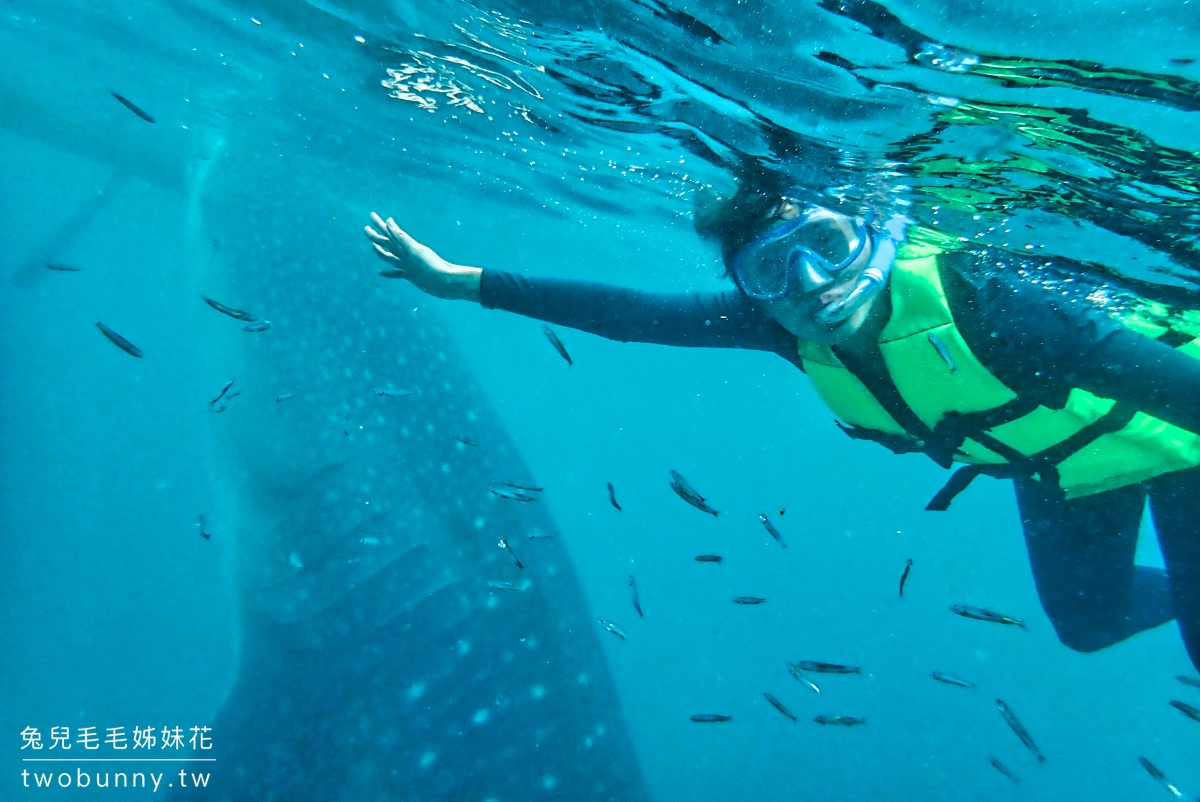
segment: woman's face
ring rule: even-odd
[[[835,283],[809,289],[799,290],[780,300],[764,303],[767,313],[795,336],[822,345],[840,345],[845,343],[861,330],[867,321],[878,297],[869,298],[862,305],[846,318],[836,323],[827,323],[818,315],[824,310],[841,300],[854,289],[864,265],[845,269],[837,278]]]
[[[852,264],[834,274],[824,276],[802,270],[801,283],[790,294],[779,300],[763,302],[766,312],[790,332],[800,338],[822,345],[843,345],[862,329],[869,318],[878,296],[871,296],[848,316],[835,323],[826,322],[819,313],[827,310],[854,290],[863,271],[870,262],[872,251],[868,246]],[[828,211],[828,219],[837,222],[852,248],[856,243],[856,233],[846,218]],[[795,218],[801,211],[795,204],[784,202],[774,215],[781,221]],[[818,220],[825,220],[824,216],[818,216]]]

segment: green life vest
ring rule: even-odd
[[[881,442],[898,453],[923,451],[947,468],[954,462],[965,463],[926,509],[943,509],[979,473],[1005,477],[1030,476],[1058,488],[1070,499],[1144,481],[1168,472],[1200,465],[1200,435],[1077,388],[1071,390],[1063,409],[1050,409],[1019,395],[994,376],[969,349],[956,325],[938,274],[938,258],[952,240],[928,229],[913,229],[897,254],[890,277],[891,316],[877,340],[888,376],[855,375],[828,347],[800,339],[797,353],[816,390],[851,436]],[[1128,319],[1126,325],[1175,345],[1192,357],[1200,358],[1200,340],[1146,321]]]

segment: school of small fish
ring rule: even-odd
[[[822,691],[809,675],[851,676],[864,674],[862,666],[806,659],[787,663],[787,670],[793,678],[820,697]],[[1009,704],[1002,699],[994,698],[999,716],[1038,765],[1047,759],[1029,730]],[[956,603],[948,609],[957,616],[976,621],[1027,629],[1025,619],[977,606]],[[715,517],[719,514],[679,471],[671,470],[669,488],[684,502]],[[811,722],[828,727],[852,728],[867,725],[867,717],[839,712],[820,712],[811,717]],[[931,670],[928,677],[939,683],[968,691],[977,690],[976,682],[945,671]],[[1178,798],[1184,796],[1165,774],[1145,757],[1139,757],[1140,762],[1155,781]],[[792,722],[799,722],[800,718],[786,702],[770,692],[761,691],[762,698],[782,716]],[[690,715],[691,722],[706,724],[734,722],[733,712],[702,712]],[[988,762],[994,770],[1015,785],[1022,784],[1018,773],[997,757],[988,755]],[[1172,698],[1168,704],[1190,719],[1200,722],[1200,706]],[[781,533],[764,512],[757,517],[771,538],[783,548],[788,547]],[[900,571],[897,595],[903,600],[915,560],[906,559]],[[736,605],[757,606],[768,601],[763,596],[742,595],[731,598]],[[636,581],[630,575],[629,584],[633,605],[640,618],[644,616]],[[602,619],[600,625],[626,642],[631,635],[613,622]],[[723,558],[716,554],[701,554],[694,557],[696,563],[721,563]],[[1200,689],[1200,679],[1180,675],[1175,678],[1184,685]],[[620,511],[613,486],[610,482],[607,488],[610,504]],[[786,508],[780,508],[779,513],[783,515]]]
[[[786,663],[790,676],[819,696],[823,692],[809,675],[848,676],[864,674],[860,666],[806,659]],[[994,699],[1000,717],[1038,764],[1047,761],[1031,733],[1003,699]],[[721,514],[678,471],[670,470],[669,488],[685,503],[715,518]],[[956,603],[948,609],[963,618],[1027,629],[1024,619],[980,607]],[[529,483],[502,480],[487,489],[499,499],[528,503],[538,500],[544,488]],[[259,316],[205,296],[200,297],[209,307],[244,324],[243,331],[252,333],[268,331],[273,324]],[[810,721],[823,726],[851,728],[867,724],[865,716],[836,713],[813,714]],[[99,320],[94,325],[114,345],[130,356],[144,359],[144,353],[137,345]],[[1141,755],[1137,759],[1152,779],[1176,798],[1184,798],[1183,792],[1149,759]],[[519,582],[497,579],[484,581],[489,590],[523,594],[535,586],[527,577]],[[236,381],[230,378],[209,402],[209,408],[218,413],[225,411],[232,399],[240,394],[232,389]],[[938,683],[970,691],[978,688],[975,682],[946,672],[933,670],[928,675]],[[374,390],[382,398],[403,399],[421,392],[418,387],[394,387],[390,384]],[[781,699],[764,690],[760,694],[777,712],[794,723],[800,719]],[[555,332],[548,326],[542,326],[543,335],[570,367],[574,361]],[[783,550],[789,547],[780,531],[764,512],[757,516],[762,527]],[[1200,706],[1173,698],[1168,704],[1189,719],[1200,723]],[[695,723],[726,723],[734,721],[731,713],[703,712],[689,716]],[[115,91],[109,94],[132,113],[148,123],[156,123],[151,115]],[[628,582],[631,603],[639,618],[645,617],[637,580],[630,574]],[[932,333],[928,341],[953,372],[957,367],[946,345]],[[992,755],[988,762],[999,773],[1018,786],[1022,782],[1016,772]],[[626,630],[611,620],[599,618],[598,625],[624,642],[630,638]],[[526,567],[506,537],[497,541],[518,571]],[[915,561],[907,558],[899,575],[898,596],[902,599]],[[733,604],[758,607],[768,599],[748,594],[732,597]],[[46,269],[59,272],[80,272],[80,267],[57,262],[46,262]],[[699,554],[693,558],[697,563],[718,564],[724,560],[719,554]],[[615,510],[621,511],[612,482],[606,484],[608,502]],[[199,534],[206,540],[212,538],[204,515],[197,516]],[[1200,690],[1200,679],[1179,674],[1178,683]],[[452,436],[465,446],[479,446],[477,440],[457,432]],[[297,571],[304,567],[299,554],[291,553],[289,563]],[[358,543],[365,546],[377,546],[378,538],[364,536]],[[277,394],[275,401],[280,403],[296,395],[290,391]],[[557,534],[529,533],[528,539],[553,537]],[[425,100],[396,93],[402,99]],[[397,77],[397,92],[404,88]],[[453,91],[447,95],[454,103]],[[787,508],[779,508],[782,517]]]
[[[822,692],[809,675],[861,675],[864,671],[858,666],[814,660],[800,660],[786,664],[793,678],[818,695]],[[1000,716],[1038,764],[1047,760],[1029,731],[1006,702],[998,697],[995,701]],[[948,609],[963,618],[1026,629],[1024,619],[976,606],[956,604]],[[539,499],[544,488],[529,483],[503,480],[487,489],[500,499],[529,503]],[[679,472],[671,470],[669,487],[678,497],[691,506],[714,517],[720,514]],[[204,302],[222,314],[245,323],[247,332],[266,331],[272,324],[252,314],[202,295]],[[866,725],[867,717],[842,713],[818,713],[810,718],[817,725],[850,728]],[[132,357],[143,358],[142,350],[101,321],[95,325],[107,339]],[[1183,798],[1183,794],[1153,762],[1140,756],[1139,762],[1157,783],[1177,798]],[[213,412],[223,412],[238,393],[232,390],[236,380],[230,378],[208,403]],[[976,689],[976,682],[934,669],[928,676],[940,683],[968,690]],[[485,583],[490,590],[520,593],[530,590],[532,583],[527,579],[520,582],[492,579]],[[773,694],[763,691],[762,696],[775,710],[793,723],[800,719],[786,704]],[[390,384],[375,391],[379,397],[399,399],[418,394],[419,388],[395,388]],[[707,712],[690,715],[691,721],[698,723],[727,723],[733,721],[733,714]],[[1200,722],[1200,706],[1172,698],[1168,704],[1190,719]],[[780,548],[788,548],[783,536],[764,512],[758,516],[761,525]],[[639,618],[645,615],[637,581],[631,574],[628,579],[631,603]],[[988,762],[999,773],[1016,785],[1022,782],[1014,770],[993,755]],[[559,339],[548,326],[542,330],[555,349],[570,366],[572,360]],[[599,619],[601,627],[624,642],[630,635],[619,625],[607,619]],[[516,569],[523,569],[524,565],[507,538],[500,539],[497,545],[507,553]],[[903,599],[914,561],[908,558],[903,565],[899,580],[899,597]],[[740,595],[732,598],[733,604],[756,607],[765,603],[767,598],[751,595]],[[694,557],[694,562],[715,564],[723,561],[721,554],[701,554]],[[612,482],[606,486],[609,504],[618,511],[622,511]],[[1184,685],[1200,689],[1200,679],[1180,675],[1175,678]],[[478,441],[457,432],[454,437],[465,446],[478,446]],[[211,538],[204,516],[198,516],[199,533],[206,539]],[[46,266],[53,271],[74,272],[76,268],[51,263]],[[293,568],[299,570],[304,566],[297,554],[288,558]],[[378,544],[377,538],[365,537],[359,543],[366,545]],[[292,398],[293,392],[276,395],[277,402]],[[529,539],[555,536],[531,532]],[[130,106],[122,97],[113,95],[125,105]]]

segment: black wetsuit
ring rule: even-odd
[[[1033,573],[1042,604],[1063,643],[1080,651],[1094,651],[1176,617],[1192,662],[1200,669],[1200,467],[1107,492],[1068,501],[1035,479],[1013,480]],[[1200,432],[1200,361],[1126,328],[1114,319],[1049,287],[1023,279],[1019,259],[1007,258],[1003,269],[988,270],[983,261],[996,262],[996,252],[956,252],[940,257],[943,284],[959,330],[974,354],[1004,385],[1051,408],[1061,408],[1071,388],[1078,387],[1121,402],[1192,431]],[[738,291],[701,294],[657,294],[580,281],[529,278],[487,269],[481,277],[481,304],[621,341],[771,351],[799,366],[796,337]],[[1147,495],[1167,570],[1134,566],[1137,535]]]

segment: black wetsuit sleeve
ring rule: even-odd
[[[1200,432],[1200,361],[1130,329],[1111,316],[1064,289],[1031,282],[1006,265],[984,279],[964,278],[964,273],[949,269],[942,274],[958,326],[970,348],[998,379],[1016,392],[1025,392],[1052,409],[1062,407],[1071,388],[1078,387],[1104,398],[1109,398],[1193,432]]]
[[[487,308],[500,309],[551,323],[585,331],[611,340],[691,347],[731,348],[775,352],[797,365],[796,338],[737,291],[691,294],[650,293],[591,282],[545,278],[530,278],[501,271],[484,270],[481,276],[481,304]]]
[[[1200,433],[1200,360],[1190,357],[1167,345],[1128,329],[1123,328],[1100,339],[1091,351],[1088,369],[1079,371],[1077,379],[1079,386],[1099,396],[1122,401],[1141,411],[1195,433]]]

